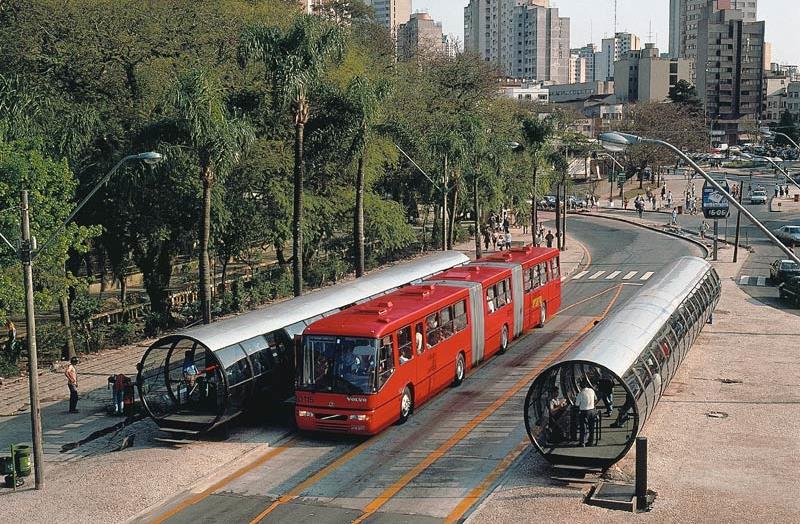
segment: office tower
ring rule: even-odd
[[[697,53],[698,26],[704,10],[713,0],[670,0],[670,17],[669,50],[671,58],[684,58],[695,60]],[[757,0],[716,0],[719,5],[718,9],[734,9],[742,12],[744,22],[755,22],[757,17]]]
[[[615,72],[614,76],[615,92],[618,102],[626,103],[641,102],[662,102],[667,100],[670,88],[674,87],[680,80],[689,80],[690,76],[689,60],[685,59],[678,59],[662,58],[654,44],[648,43],[643,50],[634,50],[626,52],[615,64]]]
[[[550,8],[548,0],[471,0],[465,10],[465,50],[476,53],[484,59],[497,65],[510,77],[567,83],[569,79],[570,54],[569,45],[570,18],[558,17],[558,8]]]
[[[764,40],[765,22],[745,21],[743,11],[731,9],[717,9],[725,0],[719,0],[706,8],[698,24],[696,70],[698,91],[709,117],[717,122],[715,129],[725,131],[725,139],[730,143],[736,143],[737,137],[748,128],[754,126],[761,116],[764,73]]]
[[[396,37],[400,26],[410,20],[411,14],[411,0],[365,0],[365,3],[373,8],[376,22],[390,30],[392,35]]]
[[[434,21],[429,13],[413,13],[408,22],[400,26],[397,34],[398,56],[402,61],[418,56],[432,56],[441,55],[445,52],[442,24]]]
[[[634,34],[622,32],[617,32],[613,38],[602,39],[600,51],[595,53],[594,68],[594,81],[608,81],[614,79],[614,64],[623,55],[629,51],[641,50],[641,45],[640,38]]]

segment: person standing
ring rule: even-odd
[[[582,382],[582,388],[576,399],[576,404],[579,410],[579,446],[592,446],[594,443],[594,433],[596,422],[596,413],[595,409],[596,399],[596,393],[589,385],[585,378]],[[588,427],[588,440],[584,440],[587,434],[587,425]]]
[[[485,250],[488,251],[490,242],[490,233],[488,227],[484,226],[483,231],[483,238],[484,242]]]
[[[598,391],[601,399],[604,403],[606,407],[606,412],[609,417],[612,414],[613,406],[613,390],[614,384],[612,379],[604,372],[598,383]]]
[[[78,363],[78,357],[72,357],[65,371],[65,375],[67,379],[70,396],[69,405],[69,413],[77,413],[78,411],[77,407],[78,397],[78,386],[76,366]]]
[[[9,317],[5,324],[8,338],[7,343],[7,349],[10,354],[13,354],[16,342],[17,332],[15,325]]]
[[[512,245],[512,235],[510,231],[506,231],[505,236],[505,245],[507,250],[510,250]]]
[[[671,225],[677,226],[678,225],[677,220],[677,209],[673,208],[671,214]]]
[[[667,208],[672,208],[673,198],[672,193],[670,190],[667,194]]]
[[[546,245],[549,248],[553,248],[552,244],[555,237],[552,233],[552,230],[548,230],[546,237],[545,235]]]

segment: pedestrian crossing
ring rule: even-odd
[[[745,286],[749,286],[766,287],[768,282],[768,277],[764,276],[755,276],[741,275],[739,281],[739,285]]]
[[[604,270],[584,270],[577,273],[570,278],[566,278],[566,280],[598,281],[603,280],[608,281],[615,280],[644,282],[650,280],[656,272],[650,271],[645,272],[641,271],[631,271],[627,272],[623,275],[623,270],[608,271]]]

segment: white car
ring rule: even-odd
[[[767,196],[765,191],[754,190],[750,197],[750,203],[755,205],[756,204],[767,204]]]
[[[776,237],[782,241],[783,243],[793,247],[800,244],[800,226],[792,225],[787,225],[778,229],[775,233]]]

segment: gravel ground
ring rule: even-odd
[[[675,522],[800,522],[800,502],[792,476],[800,466],[800,361],[797,317],[764,305],[750,298],[733,281],[740,264],[731,264],[729,251],[716,266],[723,282],[722,298],[716,312],[714,324],[706,326],[641,434],[649,438],[649,487],[659,494],[649,513],[633,515],[583,505],[581,488],[551,483],[547,463],[532,450],[519,459],[496,489],[468,520],[474,523],[527,521],[539,516],[553,522],[595,523],[601,520]],[[616,466],[615,475],[633,478],[635,455],[632,451]],[[711,418],[706,415],[712,411],[727,413],[727,418]]]

